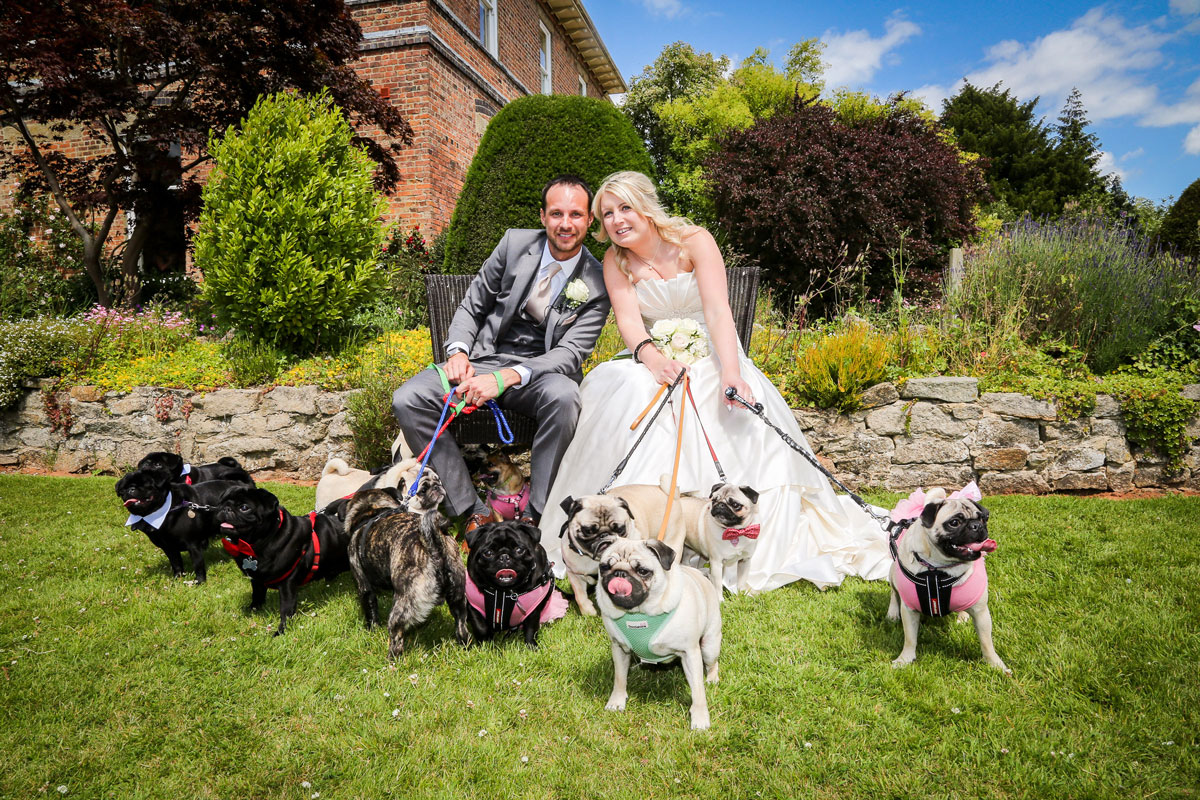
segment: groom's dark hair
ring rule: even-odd
[[[542,191],[542,202],[541,207],[543,211],[547,208],[547,195],[551,188],[561,185],[570,186],[576,186],[583,189],[587,196],[587,206],[590,210],[593,197],[593,192],[585,180],[578,176],[573,174],[562,174],[551,179],[544,187]]]

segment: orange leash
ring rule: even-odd
[[[683,438],[683,426],[685,410],[688,404],[683,401],[680,405],[680,412],[677,430],[677,440],[672,473],[668,494],[668,499],[662,522],[657,537],[658,541],[663,541],[667,531],[674,500],[677,493],[677,482]],[[685,396],[688,390],[689,380],[685,372],[682,383],[683,392]],[[660,387],[660,393],[665,388],[665,384]]]
[[[641,413],[637,417],[631,425],[630,430],[636,430],[638,426],[646,415],[655,405],[659,400],[663,393],[667,389],[667,384],[659,384],[659,388],[651,401]]]

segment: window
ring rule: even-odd
[[[497,39],[497,0],[478,0],[479,22],[479,38],[485,49],[494,56],[498,56]]]
[[[545,25],[539,21],[539,25],[541,36],[540,61],[541,85],[541,93],[548,94],[552,93],[551,84],[551,35]]]
[[[587,85],[585,80],[583,76],[579,74],[578,78],[579,82],[579,92],[580,96],[587,96]]]

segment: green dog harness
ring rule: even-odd
[[[676,658],[675,654],[659,655],[650,651],[650,642],[675,613],[675,608],[669,612],[658,615],[649,615],[638,613],[628,613],[620,618],[613,620],[620,637],[627,648],[642,661],[648,663],[662,663]]]

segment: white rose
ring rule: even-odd
[[[685,318],[681,320],[676,330],[690,334],[698,334],[700,331],[700,325],[693,319],[689,318]]]
[[[671,337],[670,344],[672,348],[678,351],[687,350],[692,341],[692,337],[688,333],[678,331]]]
[[[702,358],[709,355],[709,347],[706,339],[701,338],[694,341],[692,346],[690,349],[693,355],[698,358]]]
[[[674,321],[665,319],[655,322],[649,332],[652,337],[657,341],[664,342],[669,341],[674,332],[675,328]]]
[[[579,304],[586,302],[589,298],[589,293],[586,284],[580,279],[576,279],[567,284],[565,291],[565,295],[567,299],[574,303]]]

